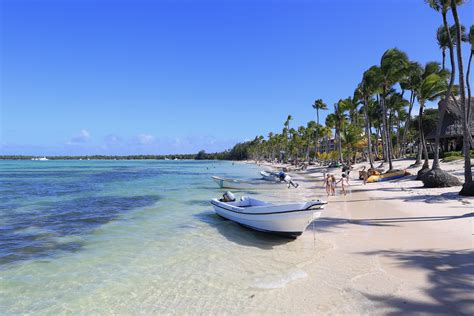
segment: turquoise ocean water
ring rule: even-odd
[[[256,165],[211,161],[0,161],[0,314],[34,313],[38,314],[143,313],[248,312],[255,311],[248,302],[249,292],[270,290],[283,287],[289,282],[306,276],[294,263],[310,261],[315,249],[302,239],[293,242],[246,229],[215,215],[207,201],[223,193],[210,179],[211,175],[233,176],[243,178],[257,178],[259,169]],[[249,194],[272,200],[292,200],[291,190],[283,189],[277,192],[234,192],[238,195]]]

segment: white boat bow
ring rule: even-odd
[[[319,200],[299,203],[275,204],[247,197],[242,197],[241,201],[231,202],[223,202],[213,198],[210,202],[213,206],[216,213],[223,217],[256,230],[273,233],[295,238],[303,233],[311,222],[316,218],[320,216],[322,210],[327,202]]]

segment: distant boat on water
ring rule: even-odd
[[[40,161],[44,161],[49,160],[48,158],[44,157],[35,157],[30,160]]]

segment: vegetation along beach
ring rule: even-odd
[[[474,311],[474,184],[472,170],[474,151],[474,97],[471,90],[474,47],[474,2],[458,0],[374,1],[136,1],[0,1],[1,45],[0,134],[0,315],[162,315],[220,315],[224,314],[279,315],[472,315]]]

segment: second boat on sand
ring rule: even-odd
[[[230,178],[225,178],[214,176],[211,178],[217,183],[220,188],[237,189],[241,190],[244,189],[277,189],[281,188],[285,186],[285,182],[274,182],[262,180],[245,180]]]

